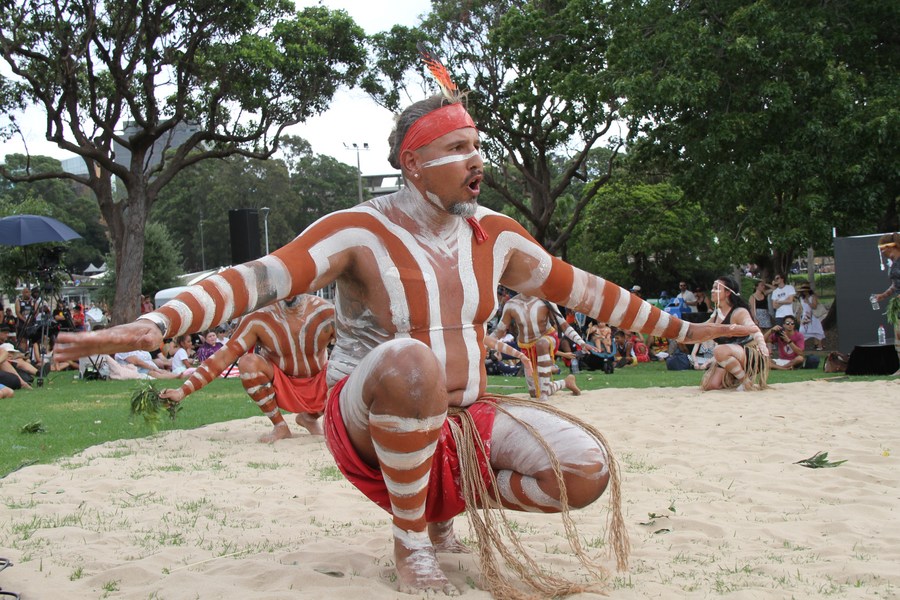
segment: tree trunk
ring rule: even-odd
[[[125,225],[126,232],[122,235],[115,236],[113,240],[121,243],[114,243],[114,248],[116,264],[116,281],[114,301],[111,311],[112,324],[120,324],[130,322],[140,315],[140,300],[143,272],[144,240],[143,233],[146,222],[146,216],[142,211],[124,210],[127,221]]]
[[[144,232],[149,213],[150,200],[144,186],[135,186],[129,189],[128,197],[114,202],[111,193],[104,194],[105,198],[99,198],[101,210],[108,225],[115,259],[115,293],[112,307],[110,307],[112,325],[130,322],[139,316],[141,288],[143,276]]]

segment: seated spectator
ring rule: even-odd
[[[194,353],[194,345],[192,337],[188,334],[184,334],[175,339],[176,350],[171,362],[171,369],[173,373],[181,378],[188,378],[195,372],[193,355]]]
[[[629,341],[624,330],[617,330],[614,335],[614,340],[616,347],[615,357],[616,356],[615,368],[621,368],[638,364],[634,351],[633,346]]]
[[[218,350],[225,346],[218,339],[218,334],[213,330],[209,330],[203,336],[203,343],[197,348],[196,353],[197,358],[200,362],[204,362]]]
[[[630,344],[635,357],[638,363],[646,363],[652,360],[658,360],[654,357],[651,357],[650,350],[643,337],[639,334],[635,332],[627,332],[628,342]]]
[[[121,366],[134,366],[140,374],[147,375],[153,378],[160,379],[171,379],[178,378],[178,376],[169,371],[160,369],[154,362],[149,352],[141,350],[135,350],[135,351],[116,353],[114,357],[116,363]]]
[[[8,398],[13,397],[14,393],[12,389],[0,383],[0,398]]]
[[[587,326],[586,338],[589,344],[593,345],[597,349],[590,351],[582,356],[581,363],[587,370],[601,370],[608,374],[613,373],[615,366],[615,360],[616,346],[612,334],[611,328],[605,323],[593,323]]]
[[[784,317],[782,326],[777,325],[770,330],[766,336],[767,341],[776,345],[779,357],[771,360],[770,368],[781,370],[789,370],[802,367],[805,361],[803,352],[805,343],[804,337],[796,328],[796,321],[794,316],[789,315]]]
[[[4,386],[10,390],[10,395],[13,390],[20,389],[31,389],[31,387],[16,367],[14,366],[16,357],[21,357],[19,351],[8,342],[0,345],[0,385]]]
[[[713,362],[714,350],[716,343],[712,340],[708,340],[701,343],[695,344],[689,356],[691,364],[695,370],[703,370],[708,369]]]

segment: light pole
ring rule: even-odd
[[[345,142],[344,144],[345,148],[350,149],[351,147],[356,151],[358,174],[358,199],[361,204],[363,200],[362,183],[362,177],[360,165],[360,156],[359,154],[361,150],[369,151],[369,147],[368,143],[363,143],[362,148],[356,143],[352,143],[349,147]]]
[[[269,207],[263,207],[259,210],[262,212],[264,223],[265,252],[268,256],[269,252],[269,239],[268,234],[267,219],[270,209]]]

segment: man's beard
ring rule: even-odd
[[[449,208],[448,212],[453,215],[465,218],[474,216],[478,206],[476,202],[460,202],[452,204]]]

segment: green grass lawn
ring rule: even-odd
[[[90,381],[74,380],[71,372],[61,372],[50,377],[44,387],[29,391],[18,391],[14,397],[0,402],[0,477],[29,464],[46,463],[75,454],[91,446],[113,440],[145,437],[153,433],[142,417],[130,415],[130,398],[141,384],[133,381]],[[245,393],[238,379],[216,381],[183,402],[183,408],[174,421],[165,416],[160,419],[159,431],[196,428],[213,423],[261,415],[260,411]],[[578,385],[583,389],[669,387],[698,385],[702,373],[693,371],[670,372],[663,363],[651,363],[618,370],[610,376],[600,372],[585,372],[577,375]],[[773,371],[769,381],[774,384],[832,377],[821,370]],[[501,394],[525,392],[523,378],[491,376],[489,380],[489,391]],[[22,428],[39,422],[43,432],[25,433]],[[854,381],[885,379],[881,377],[853,377]],[[156,382],[159,387],[167,386],[165,382]]]

